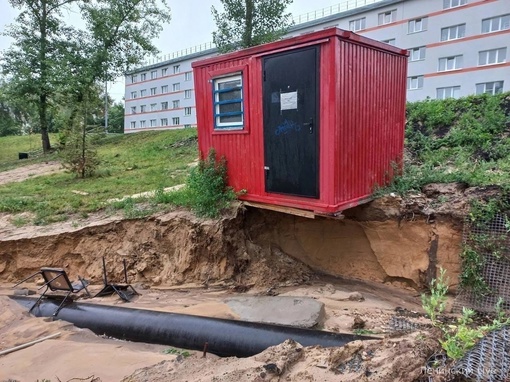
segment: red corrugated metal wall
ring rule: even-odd
[[[337,63],[338,83],[338,102],[336,108],[337,119],[336,146],[337,159],[335,169],[335,204],[344,204],[365,198],[372,194],[375,187],[385,185],[393,173],[393,166],[401,164],[404,140],[407,57],[387,52],[347,40],[338,39],[338,59]]]
[[[324,213],[336,212],[354,205],[369,196],[377,185],[383,185],[391,175],[393,163],[399,163],[403,150],[407,59],[403,52],[391,47],[387,51],[384,45],[345,31],[330,29],[289,40],[285,40],[220,57],[206,60],[194,64],[194,72],[200,152],[204,157],[212,146],[219,156],[227,157],[229,184],[237,190],[245,189],[249,192],[242,198],[249,200],[306,209]],[[264,56],[283,49],[291,49],[315,43],[321,47],[319,71],[320,89],[319,177],[320,199],[314,199],[266,193],[264,181],[264,158],[262,80],[262,61]],[[245,119],[245,129],[241,131],[214,131],[212,78],[235,72],[242,72]]]

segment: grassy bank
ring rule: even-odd
[[[104,208],[107,200],[183,183],[188,173],[189,164],[197,158],[196,129],[176,130],[178,131],[148,132],[125,135],[109,136],[100,143],[97,148],[101,163],[96,175],[90,178],[78,179],[72,174],[66,172],[27,180],[20,183],[12,183],[0,186],[0,212],[18,213],[27,211],[35,214],[35,224],[42,224],[64,220],[74,213],[86,214]],[[0,138],[0,147],[4,146],[4,139],[17,140],[25,137]],[[129,208],[130,202],[115,206],[119,208]]]

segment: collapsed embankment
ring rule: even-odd
[[[216,221],[198,219],[187,211],[176,211],[139,220],[117,220],[61,232],[0,239],[0,280],[7,282],[17,281],[45,266],[65,267],[72,276],[80,275],[100,283],[102,275],[101,257],[105,255],[110,278],[121,277],[122,259],[126,259],[130,281],[169,285],[193,282],[211,283],[222,281],[243,287],[261,286],[295,285],[308,281],[316,271],[333,275],[388,283],[418,289],[426,285],[436,274],[437,266],[446,268],[454,285],[460,268],[459,256],[462,232],[462,210],[466,205],[465,194],[478,195],[458,185],[449,185],[405,199],[394,196],[388,196],[347,211],[343,220],[334,220],[322,218],[310,219],[265,210],[237,208],[228,216]],[[439,193],[442,201],[450,197],[449,203],[437,203]]]

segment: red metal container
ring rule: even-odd
[[[333,214],[368,200],[376,187],[385,185],[391,180],[395,168],[401,166],[403,154],[406,90],[407,51],[336,28],[325,30],[195,62],[193,66],[196,95],[197,118],[200,156],[205,157],[211,148],[227,159],[229,183],[235,190],[247,190],[241,199],[248,201],[307,210],[319,214]]]

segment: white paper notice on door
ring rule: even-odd
[[[293,110],[297,109],[298,101],[298,95],[297,90],[293,92],[281,93],[280,96],[280,104],[281,110]]]

